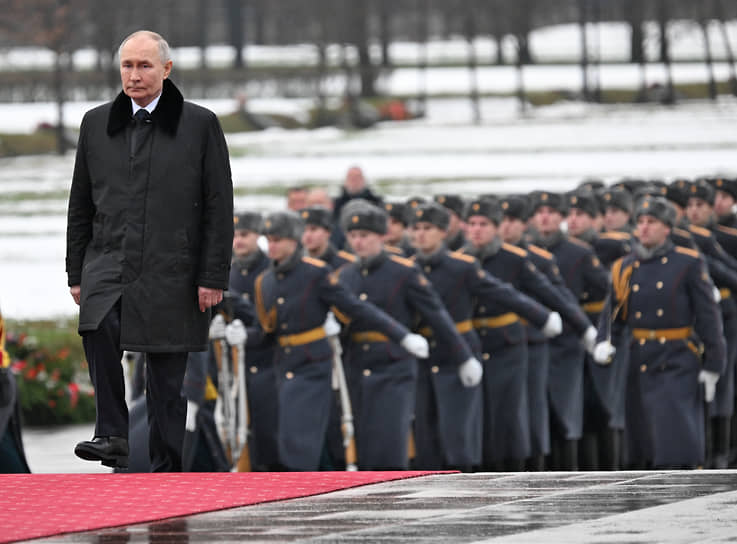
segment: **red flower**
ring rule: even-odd
[[[79,397],[79,386],[73,382],[68,385],[68,389],[70,397],[70,404],[73,409],[77,405]]]
[[[49,399],[48,402],[49,407],[54,408],[56,405],[56,401],[52,399]]]

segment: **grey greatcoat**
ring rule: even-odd
[[[202,351],[206,349],[210,312],[199,312],[197,287],[227,289],[233,235],[231,174],[225,138],[214,113],[186,101],[173,83],[165,79],[161,98],[143,132],[138,153],[129,158],[132,127],[130,98],[122,93],[112,102],[93,109],[85,115],[82,122],[69,202],[66,264],[69,286],[81,285],[79,333],[95,330],[116,301],[121,300],[121,348],[134,351],[153,352]]]

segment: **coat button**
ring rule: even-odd
[[[663,283],[662,281],[658,281],[656,284],[656,289],[658,289],[659,290],[663,288]]]
[[[658,317],[662,317],[664,312],[663,311],[662,309],[658,309],[656,312],[656,314]]]
[[[639,340],[639,344],[642,345],[644,345],[646,343],[646,339],[642,338]]]
[[[246,269],[241,269],[241,275],[243,276],[247,276],[249,271]]]
[[[372,373],[370,369],[364,369],[363,372],[363,376],[368,377],[370,377]]]
[[[368,274],[368,270],[366,269],[362,269],[361,273],[363,276],[367,276]]]
[[[359,295],[359,299],[363,301],[367,300],[368,297],[366,293],[362,293]]]
[[[642,364],[640,367],[640,371],[643,373],[647,371],[647,366],[646,364]]]
[[[437,344],[437,342],[433,340],[429,344],[431,348],[436,348]]]
[[[479,313],[485,313],[486,310],[485,306],[480,306],[478,309]]]
[[[250,366],[249,369],[250,373],[254,374],[258,373],[258,367],[254,366]]]
[[[437,374],[439,371],[439,367],[437,365],[433,365],[431,368],[431,372],[434,374]]]
[[[285,373],[285,377],[290,380],[294,378],[294,376],[293,372],[289,371]]]
[[[362,348],[364,351],[368,351],[370,348],[369,344],[363,344]]]
[[[284,279],[284,275],[283,273],[279,273],[278,275],[277,273],[277,279],[282,280]]]
[[[637,311],[636,313],[635,311],[635,317],[636,319],[640,319],[642,315],[641,312]]]
[[[666,338],[664,337],[660,337],[659,340],[660,344],[665,344],[666,340]]]
[[[284,304],[285,300],[283,297],[278,297],[277,302],[277,303],[281,305]]]
[[[488,353],[483,353],[482,358],[485,361],[490,359],[490,354]]]
[[[639,268],[640,264],[640,262],[639,261],[635,261],[633,266],[635,267],[633,268]]]
[[[638,292],[639,290],[639,284],[634,284],[632,287],[632,291],[634,292]]]
[[[281,325],[281,329],[284,330],[286,330],[288,328],[288,324],[286,323],[282,323]]]
[[[291,353],[291,348],[289,347],[285,347],[284,350],[285,353],[287,354]]]
[[[486,329],[482,329],[479,334],[481,335],[479,336],[486,336],[487,332]]]
[[[424,269],[425,273],[429,274],[432,270],[433,269],[429,266],[425,266]]]
[[[661,259],[661,263],[663,264],[667,264],[668,262],[668,258],[666,257],[662,257]]]

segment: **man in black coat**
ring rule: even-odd
[[[88,111],[82,121],[69,202],[66,265],[71,294],[80,307],[79,326],[97,399],[97,419],[94,440],[79,443],[74,452],[84,459],[101,461],[108,466],[125,467],[128,455],[128,418],[120,359],[124,349],[147,353],[147,399],[149,411],[149,449],[153,471],[179,471],[187,403],[180,394],[188,352],[206,350],[211,307],[219,302],[228,283],[233,232],[232,211],[232,186],[227,148],[216,114],[186,101],[168,77],[172,66],[167,42],[157,34],[141,30],[125,39],[120,48],[120,67],[123,90],[114,101]]]

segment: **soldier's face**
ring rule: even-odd
[[[446,235],[446,231],[442,230],[436,226],[428,222],[417,222],[413,228],[413,244],[421,253],[429,254],[434,252],[439,249]]]
[[[514,244],[518,243],[524,233],[526,226],[524,222],[520,220],[509,216],[505,216],[502,221],[499,227],[499,234],[503,241],[507,243]]]
[[[390,244],[396,244],[400,242],[403,236],[405,231],[405,227],[402,222],[397,220],[390,216],[387,223],[387,233],[385,236],[385,241]]]
[[[730,194],[726,192],[721,190],[717,190],[716,193],[714,207],[714,211],[719,217],[728,215],[733,212],[733,209],[735,204],[735,200]]]
[[[563,218],[560,212],[549,206],[540,206],[533,216],[533,224],[542,234],[547,235],[560,229],[560,225]]]
[[[310,252],[320,252],[320,253],[326,249],[329,243],[330,233],[327,229],[314,225],[306,225],[302,237],[302,245]]]
[[[671,230],[666,224],[652,216],[648,215],[640,215],[637,221],[637,236],[641,244],[647,248],[652,248],[657,247],[664,243],[666,239],[669,235]]]
[[[146,106],[161,92],[164,80],[168,77],[172,67],[172,61],[162,62],[157,42],[146,35],[138,35],[128,40],[121,49],[120,60],[120,73],[124,93],[141,106]]]
[[[477,216],[472,216],[467,220],[466,235],[469,241],[476,247],[481,247],[493,241],[497,234],[497,227],[491,220],[484,216]]]
[[[703,226],[707,224],[712,216],[713,208],[705,200],[698,198],[689,198],[689,199],[686,209],[686,216],[691,223],[699,226]]]
[[[592,217],[578,208],[571,208],[566,220],[568,228],[568,232],[576,238],[592,227],[594,222]]]
[[[623,210],[613,207],[608,207],[605,212],[604,219],[604,225],[606,230],[611,231],[619,230],[626,226],[631,216]]]
[[[234,232],[233,247],[233,255],[236,257],[244,257],[251,254],[258,249],[258,242],[259,234],[253,231],[240,229],[236,229]]]
[[[297,245],[297,241],[290,238],[284,238],[273,235],[267,235],[268,245],[268,253],[270,258],[278,262],[280,262],[290,257],[296,249]]]
[[[371,257],[379,254],[383,247],[382,235],[371,231],[359,229],[354,229],[347,232],[347,238],[350,245],[356,255],[361,258]]]

